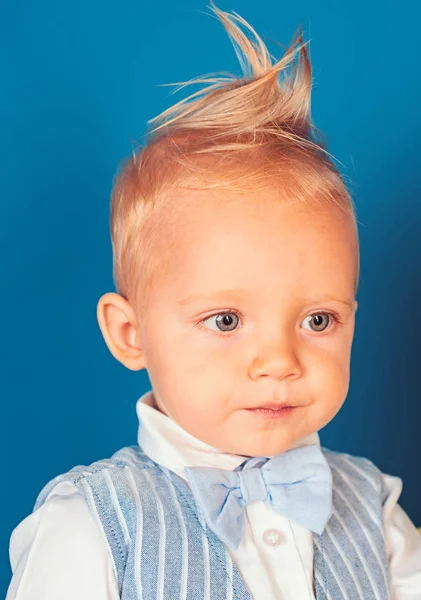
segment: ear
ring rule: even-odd
[[[138,322],[134,311],[128,301],[120,295],[116,293],[111,292],[103,295],[100,299],[97,306],[97,319],[104,339],[112,355],[120,362],[129,369],[136,371],[145,368],[145,360],[140,343]]]

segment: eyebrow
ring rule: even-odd
[[[234,295],[238,296],[247,292],[247,290],[235,289],[229,289],[225,290],[219,290],[214,292],[207,295],[196,294],[192,294],[188,296],[177,302],[177,304],[184,306],[193,302],[203,300],[207,301],[217,297],[222,296]],[[340,299],[335,298],[329,295],[319,299],[318,302],[331,301],[339,302],[348,306],[352,308],[354,306],[354,302],[347,301]],[[308,301],[307,304],[318,303],[314,302]]]
[[[192,294],[183,299],[177,302],[181,305],[189,304],[194,301],[206,300],[210,300],[213,298],[220,296],[235,295],[239,295],[243,294],[247,292],[247,290],[235,289],[228,289],[224,290],[218,290],[214,292],[207,295],[196,294]]]

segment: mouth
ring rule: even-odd
[[[280,418],[285,417],[291,414],[297,406],[285,405],[281,405],[267,404],[269,405],[258,407],[245,409],[250,413],[266,417],[273,418]]]

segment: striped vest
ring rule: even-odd
[[[111,458],[97,461],[88,466],[76,466],[70,471],[54,478],[42,489],[35,503],[34,510],[41,506],[57,483],[67,480],[75,484],[83,495],[111,550],[120,596],[123,600],[252,600],[240,574],[221,541],[207,526],[186,481],[179,476],[151,460],[137,444],[120,449]],[[333,473],[333,513],[322,535],[314,535],[314,572],[317,600],[390,600],[390,575],[385,544],[382,510],[386,495],[382,474],[374,464],[367,459],[321,448]]]

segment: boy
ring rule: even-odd
[[[359,263],[358,234],[352,200],[326,150],[316,140],[310,118],[311,67],[301,35],[279,62],[273,66],[263,42],[241,17],[226,14],[212,5],[251,70],[243,79],[209,79],[213,84],[157,116],[150,144],[128,162],[117,179],[112,195],[111,226],[117,293],[104,294],[98,304],[98,323],[112,355],[130,370],[147,369],[153,388],[138,400],[139,445],[122,448],[110,458],[72,469],[49,482],[39,494],[33,513],[12,532],[10,556],[14,575],[6,600],[49,599],[252,599],[413,600],[421,598],[421,537],[397,502],[403,481],[380,472],[369,460],[321,448],[318,433],[339,411],[348,392],[350,357],[354,331]],[[278,78],[299,54],[298,68],[281,85]]]

